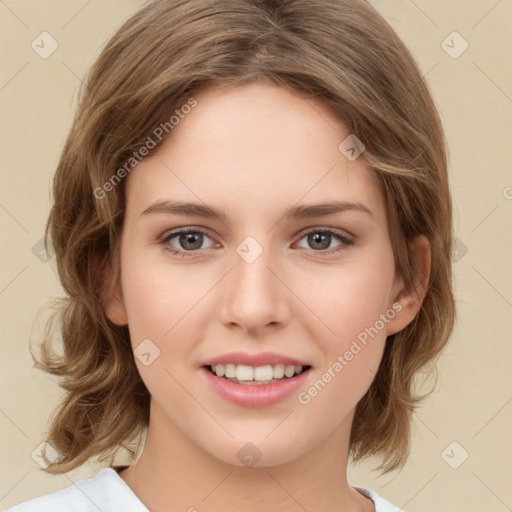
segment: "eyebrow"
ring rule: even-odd
[[[364,204],[357,202],[338,201],[334,202],[306,205],[298,205],[287,208],[283,213],[283,218],[294,218],[296,219],[323,216],[339,213],[350,212],[360,212],[368,215],[373,216],[372,211]],[[217,210],[205,204],[176,201],[163,200],[155,203],[144,210],[140,215],[165,214],[196,216],[220,220],[224,222],[228,219],[224,211]]]

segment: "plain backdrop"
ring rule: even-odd
[[[372,461],[350,468],[349,482],[369,487],[409,512],[503,512],[512,509],[512,392],[510,366],[512,359],[512,281],[510,269],[512,246],[512,179],[510,149],[512,143],[511,0],[373,0],[374,4],[412,51],[427,79],[442,117],[450,148],[450,178],[455,206],[454,275],[459,321],[440,362],[436,390],[414,415],[411,456],[403,470],[377,479]],[[50,184],[75,108],[79,82],[117,27],[145,2],[133,0],[0,0],[1,73],[0,78],[0,138],[1,152],[0,227],[1,234],[0,315],[1,368],[0,379],[0,509],[63,488],[82,478],[93,476],[100,468],[91,462],[66,475],[54,476],[44,473],[35,461],[50,416],[61,395],[55,379],[34,370],[28,349],[29,339],[37,340],[41,332],[40,320],[36,322],[37,311],[62,292],[52,262],[45,261],[39,247],[50,206]]]

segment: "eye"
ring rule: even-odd
[[[166,251],[181,257],[193,257],[201,250],[206,237],[211,240],[206,232],[197,228],[191,227],[177,230],[162,236],[159,242]],[[341,251],[354,244],[355,240],[345,234],[329,228],[313,228],[303,234],[300,240],[306,239],[313,251],[323,254],[329,254]],[[336,240],[340,242],[332,248],[331,243]],[[219,244],[213,244],[209,247],[214,247]],[[176,239],[174,243],[171,242]]]
[[[164,235],[160,240],[160,242],[165,250],[177,255],[185,257],[193,255],[188,253],[193,253],[204,247],[202,247],[205,237],[209,239],[211,238],[205,232],[196,228],[189,228],[185,229],[181,229]],[[176,240],[177,247],[170,242],[174,239]]]
[[[301,240],[305,238],[307,242],[314,251],[325,254],[329,254],[344,250],[348,246],[354,245],[355,241],[348,236],[338,231],[326,228],[313,228],[304,234]],[[333,248],[330,248],[333,241],[333,239],[338,240],[340,243]]]

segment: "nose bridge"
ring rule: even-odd
[[[223,321],[227,323],[236,323],[248,330],[253,330],[271,323],[283,322],[285,309],[283,292],[279,281],[274,274],[279,266],[270,247],[266,247],[253,237],[247,236],[236,248],[232,260],[233,269],[224,287],[224,294]]]

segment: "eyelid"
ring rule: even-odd
[[[334,247],[334,248],[316,251],[312,249],[305,249],[309,252],[315,255],[328,255],[340,253],[348,248],[348,247],[356,245],[356,238],[355,236],[337,228],[333,228],[325,226],[317,227],[308,228],[304,231],[299,232],[298,242],[311,233],[325,233],[330,235],[341,243]]]
[[[191,233],[199,233],[204,235],[213,240],[213,237],[211,236],[206,228],[191,226],[187,226],[185,227],[180,227],[165,233],[159,237],[158,242],[164,244],[169,242],[173,238],[182,234]],[[187,251],[191,253],[195,252],[199,252],[199,250],[195,251]]]
[[[311,228],[307,228],[304,230],[299,232],[297,236],[301,235],[301,238],[311,233],[323,232],[335,234],[336,235],[351,241],[355,242],[356,237],[352,234],[347,231],[338,228],[334,228],[326,226],[316,226]]]

